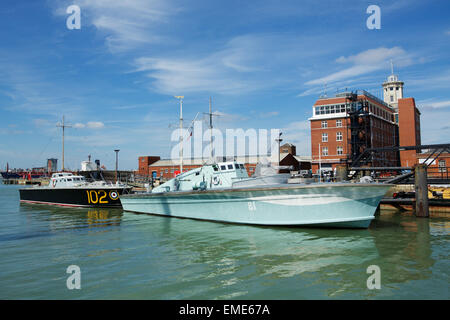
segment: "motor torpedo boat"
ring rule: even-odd
[[[231,223],[280,226],[309,226],[355,228],[367,228],[372,220],[379,203],[391,185],[376,183],[320,183],[298,184],[288,183],[289,174],[277,174],[273,170],[250,178],[243,164],[232,161],[230,162],[216,162],[182,173],[148,193],[136,194],[124,194],[120,198],[124,210],[129,211],[175,217],[217,221]]]

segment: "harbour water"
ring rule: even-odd
[[[256,227],[180,219],[130,213],[115,209],[79,209],[19,204],[18,186],[0,185],[0,299],[449,299],[449,220],[445,218],[422,219],[398,214],[380,214],[367,230]],[[66,282],[69,275],[66,271],[69,265],[78,265],[81,271],[81,289],[68,290]],[[369,290],[367,286],[367,268],[372,265],[379,266],[381,274],[381,288]]]

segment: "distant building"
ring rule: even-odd
[[[296,146],[290,143],[286,143],[281,146],[280,147],[280,153],[288,153],[293,155],[294,157],[296,154]]]
[[[57,166],[57,159],[53,158],[51,158],[47,160],[47,172],[49,173],[53,173],[58,171]]]
[[[450,171],[450,153],[446,152],[442,152],[436,157],[430,154],[427,150],[423,150],[423,153],[416,153],[417,159],[417,163],[426,163],[428,166],[428,176],[435,177],[440,177],[448,179],[450,176],[449,169]]]
[[[153,164],[155,162],[160,160],[160,157],[158,156],[141,156],[139,157],[138,170],[138,174],[143,175],[147,175],[149,174],[148,169],[149,165]]]

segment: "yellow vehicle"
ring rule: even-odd
[[[448,187],[429,187],[428,190],[428,198],[431,199],[450,199],[450,188]]]

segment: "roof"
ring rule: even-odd
[[[294,147],[296,146],[290,143],[286,143],[281,146],[282,147],[286,147],[284,146],[290,147]]]

